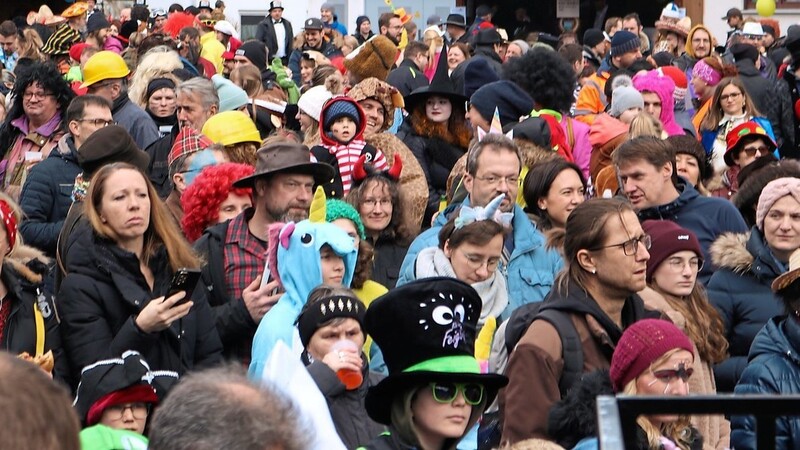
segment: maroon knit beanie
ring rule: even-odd
[[[695,234],[688,230],[681,227],[674,222],[667,220],[646,220],[642,225],[644,232],[651,236],[651,247],[649,250],[650,258],[647,263],[646,279],[648,283],[651,281],[653,273],[664,260],[670,256],[680,251],[688,250],[696,253],[699,258],[703,258],[702,250],[699,242]]]
[[[645,371],[656,360],[671,350],[676,349],[683,349],[693,354],[693,344],[689,338],[670,321],[656,319],[644,319],[633,324],[624,331],[617,345],[612,357],[610,369],[610,376],[615,393],[621,392],[627,384]]]

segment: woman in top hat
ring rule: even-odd
[[[800,223],[796,218],[800,213],[800,178],[778,178],[767,184],[761,192],[756,210],[756,224],[747,233],[722,235],[709,247],[712,260],[717,269],[707,284],[709,298],[721,314],[729,342],[729,358],[714,367],[718,391],[731,393],[748,362],[748,356],[756,334],[773,317],[782,313],[782,304],[770,287],[775,279],[786,271],[791,256],[800,246]]]
[[[428,224],[434,212],[438,210],[440,199],[446,192],[447,178],[456,162],[466,151],[469,144],[471,132],[465,121],[465,103],[468,99],[463,95],[454,91],[447,72],[446,57],[440,57],[440,61],[430,85],[417,89],[405,97],[405,106],[410,115],[397,133],[397,137],[405,142],[419,162],[425,174],[429,191],[428,203],[423,224]],[[447,55],[444,50],[441,55]]]
[[[800,276],[800,252],[794,251],[789,262],[789,271],[776,279],[772,284],[772,288],[780,299],[785,315],[772,317],[757,334],[750,349],[748,365],[744,370],[734,392],[740,394],[795,395],[800,394],[800,360],[797,356],[800,352],[800,282],[797,281]],[[731,420],[731,446],[737,449],[756,449],[755,423],[753,416],[733,416]],[[776,423],[775,448],[783,450],[800,448],[800,417],[781,417]]]
[[[455,449],[458,442],[477,421],[487,406],[492,403],[499,389],[507,384],[507,377],[495,374],[482,374],[474,354],[476,327],[481,308],[481,299],[469,285],[452,278],[430,278],[416,281],[395,289],[372,303],[366,314],[365,328],[382,350],[390,375],[368,391],[365,401],[367,412],[373,420],[389,426],[389,432],[384,433],[365,446],[366,449],[405,449],[410,447],[425,450]]]

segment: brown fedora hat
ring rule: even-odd
[[[306,145],[284,142],[267,145],[259,149],[257,155],[256,170],[254,174],[236,181],[233,186],[238,188],[247,187],[252,187],[255,180],[260,177],[281,173],[294,173],[312,175],[316,184],[330,183],[335,174],[334,168],[326,163],[315,162],[311,160],[311,153]]]

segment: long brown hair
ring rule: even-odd
[[[718,85],[717,85],[707,114],[701,123],[700,130],[716,130],[719,126],[719,122],[725,116],[720,103],[720,98],[725,87],[732,85],[736,87],[742,94],[744,99],[744,113],[751,117],[761,117],[761,113],[756,108],[754,102],[747,92],[740,78],[738,76],[723,78]]]
[[[471,135],[471,130],[467,127],[466,123],[464,107],[449,99],[451,106],[451,114],[447,122],[439,123],[435,123],[428,118],[425,111],[426,97],[425,101],[420,101],[411,114],[411,124],[415,132],[420,136],[431,138],[439,138],[450,144],[466,150],[469,146]]]
[[[128,163],[118,162],[102,166],[92,178],[87,195],[88,201],[85,205],[85,214],[95,233],[102,237],[116,241],[118,237],[111,227],[101,220],[101,205],[107,179],[113,174],[121,170],[133,170],[140,174],[145,181],[150,202],[150,210],[149,225],[144,234],[144,242],[141,260],[145,265],[161,246],[165,247],[169,258],[171,270],[175,271],[181,268],[199,268],[201,262],[180,231],[172,216],[147,177],[136,167]]]
[[[686,321],[685,330],[690,339],[695,343],[700,357],[705,361],[711,364],[717,364],[726,359],[729,346],[722,320],[716,308],[710,304],[705,290],[699,281],[695,282],[692,292],[686,297],[678,298],[666,292],[660,288],[655,280],[649,286],[662,295],[673,309],[682,314]]]

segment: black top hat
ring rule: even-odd
[[[447,47],[445,46],[441,51],[435,73],[429,85],[416,89],[404,97],[405,109],[410,112],[414,110],[417,105],[433,95],[443,96],[449,99],[454,106],[458,104],[462,105],[469,99],[462,94],[455,91],[453,84],[448,74],[447,55]]]
[[[282,1],[280,0],[275,0],[270,2],[270,6],[268,11],[270,11],[270,12],[275,9],[279,9],[283,10],[284,8],[282,5]]]
[[[448,25],[452,25],[464,28],[466,28],[466,21],[464,16],[459,14],[449,14],[443,24]]]
[[[482,374],[474,354],[477,323],[482,307],[481,298],[471,286],[454,278],[437,277],[417,280],[392,290],[372,303],[366,314],[364,327],[381,349],[390,375],[377,385],[370,388],[365,399],[365,406],[370,417],[379,423],[390,424],[390,411],[393,398],[408,388],[436,381],[463,382],[473,382],[483,385],[486,393],[486,405],[491,404],[499,389],[507,384],[508,380],[505,376],[494,374]]]

